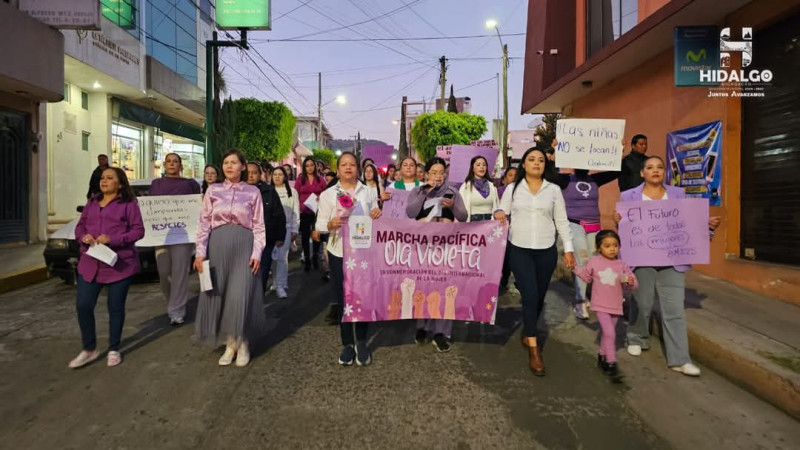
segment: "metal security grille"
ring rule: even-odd
[[[766,88],[765,98],[748,98],[743,101],[742,177],[742,200],[741,257],[783,264],[800,265],[800,76],[800,30],[797,26],[800,15],[795,16],[753,34],[753,66],[771,70],[774,75],[772,86]]]
[[[28,123],[27,115],[10,110],[0,109],[0,185],[2,189],[0,193],[0,244],[19,242],[27,242],[28,236],[29,174],[28,162],[29,154],[27,137]]]

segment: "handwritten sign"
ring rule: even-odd
[[[560,168],[567,168],[610,171],[621,171],[622,147],[622,141],[624,137],[625,120],[617,119],[559,119],[556,125],[556,138],[558,142],[556,153],[556,166]]]
[[[478,140],[472,141],[470,145],[472,146],[481,147],[488,147],[495,148],[495,149],[499,148],[497,141],[491,139],[489,140]]]
[[[442,158],[443,158],[449,165],[453,147],[452,145],[448,145],[446,146],[437,146],[437,149],[436,156]]]
[[[482,156],[487,160],[488,166],[488,173],[493,174],[498,152],[497,148],[487,147],[482,147],[459,145],[453,145],[448,178],[450,182],[457,183],[463,183],[468,175],[470,168],[470,163],[473,157]]]
[[[710,259],[709,252],[709,232],[708,228],[709,210],[708,199],[678,199],[670,200],[623,202],[617,203],[616,209],[622,218],[619,224],[619,232],[621,240],[621,258],[631,266],[669,266],[693,264],[708,264]]]
[[[411,191],[401,190],[391,188],[386,190],[391,194],[391,198],[383,203],[383,208],[382,212],[384,217],[397,220],[402,219],[409,219],[406,213],[406,208],[409,195]]]
[[[162,246],[191,243],[195,241],[197,226],[202,203],[200,194],[192,195],[156,196],[139,197],[138,201],[145,229],[145,237],[135,244],[141,247]]]
[[[495,221],[464,223],[429,223],[414,221],[372,220],[365,216],[351,216],[348,225],[343,228],[345,305],[342,320],[346,322],[395,320],[417,318],[431,318],[494,323],[499,285],[508,229]]]
[[[396,162],[391,158],[395,150],[393,146],[389,145],[372,145],[370,146],[365,146],[362,151],[362,160],[370,159],[374,161],[376,166],[379,170],[388,167],[388,165]]]

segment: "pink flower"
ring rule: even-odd
[[[353,207],[354,205],[353,199],[348,195],[344,194],[338,197],[339,204],[344,208],[348,209]]]

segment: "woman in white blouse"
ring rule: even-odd
[[[488,164],[486,159],[482,156],[474,156],[470,163],[470,171],[461,187],[459,191],[467,210],[468,217],[467,222],[490,220],[492,219],[492,214],[498,209],[499,201],[497,189],[491,181],[488,174]]]
[[[509,253],[511,269],[517,281],[522,298],[524,331],[522,337],[523,344],[529,348],[529,365],[535,376],[544,376],[545,369],[537,343],[537,325],[543,310],[545,295],[557,263],[556,231],[565,249],[564,264],[570,269],[575,266],[572,240],[563,197],[559,185],[546,179],[546,174],[553,173],[549,168],[550,163],[543,150],[532,148],[525,152],[519,166],[514,184],[505,190],[499,210],[494,215],[495,219],[506,222],[506,216],[510,215],[515,219],[511,222],[509,238]]]
[[[347,218],[354,211],[343,207],[340,197],[349,196],[353,203],[367,209],[371,218],[376,219],[382,215],[378,205],[377,190],[370,188],[358,181],[358,159],[353,152],[344,152],[338,159],[337,167],[339,182],[326,189],[320,196],[316,224],[316,230],[321,233],[330,233],[327,247],[332,283],[336,300],[342,309],[344,305],[343,247],[340,229],[347,224]],[[368,366],[371,362],[371,353],[367,345],[367,322],[344,322],[340,321],[340,335],[343,348],[338,360],[340,365],[349,366],[355,362],[360,366]]]
[[[284,242],[285,244],[273,250],[273,259],[276,265],[274,277],[274,284],[277,296],[280,300],[287,298],[288,283],[288,256],[291,245],[296,239],[299,228],[300,213],[299,210],[299,196],[296,190],[290,186],[289,178],[283,167],[279,166],[274,169],[272,176],[272,182],[281,201],[286,219],[286,234]]]

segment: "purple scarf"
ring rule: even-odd
[[[473,181],[473,186],[480,194],[484,199],[488,197],[490,192],[490,189],[488,180],[484,178],[474,178]]]

